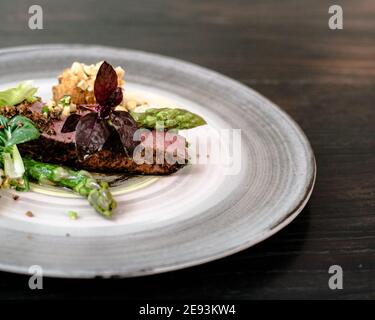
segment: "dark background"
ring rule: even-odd
[[[375,152],[375,46],[375,2],[371,0],[347,1],[299,0],[258,0],[180,1],[174,0],[128,1],[121,0],[89,1],[33,1],[1,0],[0,5],[0,47],[45,43],[86,43],[125,47],[153,52],[183,59],[211,68],[251,86],[283,108],[299,123],[310,140],[316,156],[318,169],[316,186],[308,205],[294,222],[270,239],[241,253],[209,264],[171,273],[134,279],[88,280],[44,279],[44,290],[31,291],[28,287],[28,277],[0,272],[0,299],[25,298],[176,298],[180,299],[221,298],[245,299],[280,298],[375,298]],[[41,4],[44,10],[44,30],[28,30],[28,9],[31,4]],[[344,8],[344,29],[332,31],[328,27],[328,6],[339,3]],[[334,264],[342,266],[344,273],[344,289],[333,291],[328,288],[328,267]]]

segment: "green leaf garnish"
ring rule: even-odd
[[[18,104],[24,101],[32,102],[36,99],[35,98],[34,96],[37,91],[37,88],[33,86],[33,85],[32,81],[25,81],[18,84],[17,87],[8,89],[3,91],[0,91],[0,106],[13,106]]]
[[[71,100],[71,96],[69,95],[64,95],[64,97],[59,100],[59,103],[63,105],[64,106],[70,106]]]
[[[33,122],[29,119],[23,116],[17,115],[11,119],[8,123],[8,127],[10,131],[10,136],[6,142],[6,146],[10,146],[15,145],[36,139],[40,136],[39,130],[35,127]]]
[[[36,139],[41,135],[31,120],[23,116],[18,115],[9,120],[8,118],[0,115],[0,158],[2,166],[4,169],[5,177],[10,179],[10,185],[21,191],[25,191],[29,189],[28,178],[24,175],[25,171],[23,160],[16,145]]]
[[[72,220],[76,220],[78,219],[78,215],[76,211],[69,211],[68,214],[70,219]]]

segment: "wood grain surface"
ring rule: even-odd
[[[45,43],[87,43],[132,48],[180,58],[211,68],[240,81],[257,90],[287,111],[300,125],[308,136],[316,155],[318,170],[316,186],[309,203],[297,219],[277,235],[259,245],[228,258],[190,269],[160,275],[134,279],[88,280],[44,279],[44,289],[31,291],[28,287],[28,277],[9,273],[0,273],[0,299],[33,298],[99,298],[258,299],[321,298],[336,299],[375,298],[375,111],[375,3],[371,0],[346,1],[302,0],[269,1],[259,0],[176,1],[172,0],[137,1],[121,0],[89,1],[37,1],[44,9],[44,30],[32,30],[28,28],[28,8],[34,1],[2,0],[0,4],[0,47]],[[344,8],[344,30],[330,30],[328,26],[328,6],[339,3]],[[328,267],[339,264],[344,270],[344,290],[330,290],[328,286]]]

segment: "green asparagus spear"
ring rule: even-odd
[[[140,128],[157,129],[160,123],[166,129],[188,129],[203,125],[207,122],[201,117],[195,114],[183,109],[173,108],[151,108],[143,112],[130,112],[131,116],[133,117],[136,122],[138,127]]]
[[[66,187],[87,198],[89,202],[96,210],[100,214],[108,218],[112,216],[112,210],[116,207],[116,203],[111,194],[107,182],[98,182],[86,171],[74,171],[74,170],[56,165],[44,163],[26,158],[24,158],[24,165],[26,170],[26,174],[29,178],[38,182],[41,184],[50,184],[52,183],[56,185]]]

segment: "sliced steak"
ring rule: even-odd
[[[75,146],[75,132],[65,133],[61,133],[61,129],[64,123],[65,119],[59,119],[53,116],[47,118],[42,115],[42,104],[39,102],[31,104],[23,104],[13,107],[5,107],[0,110],[1,114],[10,117],[17,114],[21,114],[33,120],[42,132],[40,139],[19,145],[20,152],[24,155],[44,162],[60,164],[96,172],[117,172],[133,174],[151,174],[163,175],[173,173],[182,167],[187,163],[186,148],[186,140],[181,136],[177,135],[170,137],[164,133],[159,134],[147,132],[142,134],[138,150],[144,150],[136,154],[147,159],[144,163],[139,163],[139,157],[136,157],[137,161],[133,158],[126,157],[119,143],[111,143],[106,146],[100,151],[92,155],[83,161],[79,161]],[[109,139],[117,139],[116,135],[111,135]],[[89,111],[79,110],[83,114]],[[151,159],[146,157],[147,154],[151,155]],[[179,161],[172,162],[171,158]]]

